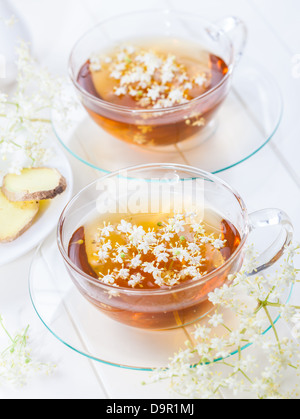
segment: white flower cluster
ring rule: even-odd
[[[0,315],[0,331],[4,332],[7,342],[5,344],[6,349],[0,353],[0,385],[10,385],[16,387],[24,386],[30,378],[38,374],[44,374],[48,375],[53,373],[55,367],[53,364],[36,361],[32,358],[32,354],[28,344],[29,337],[28,336],[28,327],[20,333],[18,333],[14,336],[9,333],[5,327],[2,317]]]
[[[156,286],[173,286],[184,280],[197,280],[206,274],[205,269],[207,261],[203,256],[208,247],[219,253],[226,243],[221,236],[217,237],[213,234],[207,235],[203,222],[191,223],[190,215],[177,214],[163,222],[158,223],[157,228],[145,230],[141,225],[137,226],[123,220],[115,226],[105,224],[98,232],[97,243],[98,249],[94,256],[101,269],[101,275],[99,279],[106,284],[117,286],[120,279],[128,281],[128,287],[142,286],[146,274],[151,275]],[[106,264],[115,264],[115,269],[107,270]],[[109,238],[113,235],[117,237],[114,242]]]
[[[113,93],[118,96],[122,96],[127,94],[136,99],[139,105],[143,107],[150,107],[155,109],[171,107],[180,104],[187,103],[191,98],[189,92],[196,87],[206,88],[208,84],[209,75],[205,73],[197,74],[190,78],[186,67],[178,62],[177,57],[173,55],[155,52],[150,49],[144,49],[131,46],[125,46],[110,56],[101,56],[95,55],[90,58],[90,70],[94,72],[98,72],[108,67],[111,78],[117,82]]]
[[[68,111],[69,104],[66,103],[61,96],[62,92],[63,81],[52,76],[47,70],[40,68],[30,55],[29,45],[21,41],[17,49],[18,63],[18,74],[16,82],[16,87],[10,96],[0,92],[0,168],[2,175],[6,172],[19,173],[24,167],[33,167],[44,166],[52,155],[52,151],[49,146],[45,146],[45,141],[48,139],[51,128],[50,120],[48,115],[51,109],[58,107],[60,114],[66,116]]]
[[[11,27],[12,27],[16,24],[18,20],[17,19],[13,14],[10,18],[6,19],[4,19],[4,18],[0,16],[0,20],[1,24],[3,22],[6,26]]]
[[[299,390],[298,386],[287,393],[283,388],[283,373],[289,370],[298,377],[300,368],[300,345],[293,339],[279,336],[271,311],[276,309],[275,318],[279,314],[283,316],[285,320],[299,325],[300,317],[300,307],[282,303],[280,299],[283,288],[289,287],[297,281],[298,270],[294,267],[293,257],[299,251],[300,246],[290,246],[286,251],[286,256],[283,263],[273,276],[252,275],[255,264],[255,258],[252,247],[248,249],[246,256],[247,261],[242,270],[232,277],[232,284],[224,286],[209,295],[210,301],[217,307],[215,312],[206,323],[197,325],[193,334],[193,338],[186,343],[187,348],[175,355],[166,369],[155,371],[152,377],[153,382],[168,378],[174,391],[190,398],[203,399],[222,398],[222,390],[231,390],[235,396],[239,396],[245,392],[263,399],[277,399],[296,398]],[[232,330],[225,323],[223,316],[223,310],[231,309],[236,319],[237,326]],[[251,345],[258,350],[259,356],[264,358],[263,363],[247,352],[246,348]],[[269,334],[264,333],[269,328]],[[246,296],[244,301],[241,296]]]

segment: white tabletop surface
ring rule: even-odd
[[[300,120],[299,116],[300,100],[300,76],[293,65],[292,59],[300,53],[300,35],[299,28],[300,2],[296,0],[219,0],[212,1],[194,0],[142,0],[109,0],[14,0],[10,2],[15,8],[15,13],[23,19],[30,33],[34,54],[38,61],[56,73],[66,75],[68,55],[75,40],[88,28],[100,20],[121,12],[166,6],[185,11],[194,11],[213,20],[229,15],[236,15],[244,20],[249,30],[249,37],[246,54],[262,64],[273,74],[281,88],[285,102],[284,117],[280,128],[273,140],[257,154],[242,164],[219,175],[237,189],[243,197],[250,211],[271,207],[281,208],[289,214],[295,226],[296,239],[300,241]],[[53,376],[33,378],[23,389],[0,387],[0,398],[64,398],[79,399],[92,398],[105,399],[164,398],[177,397],[168,392],[166,383],[158,384],[147,387],[140,385],[148,377],[147,373],[119,369],[91,361],[66,347],[48,332],[37,316],[31,304],[28,289],[28,272],[34,253],[33,251],[14,262],[0,268],[0,313],[4,316],[9,328],[14,330],[30,324],[33,336],[45,335],[43,351],[48,360],[57,363],[57,368]],[[72,157],[68,156],[74,172],[75,192],[97,177],[96,173],[84,166]],[[292,299],[300,302],[300,291],[296,290]]]

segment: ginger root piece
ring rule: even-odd
[[[13,241],[23,234],[32,224],[39,210],[39,203],[35,201],[21,202],[12,202],[7,199],[0,190],[0,243],[5,243]]]
[[[31,169],[23,169],[20,175],[12,174],[8,174],[4,177],[2,189],[3,193],[9,201],[17,202],[24,201],[36,201],[52,199],[66,190],[67,185],[66,180],[56,169],[50,168],[31,168]]]

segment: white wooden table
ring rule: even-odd
[[[220,0],[211,1],[191,0],[146,0],[142,1],[134,0],[13,0],[12,3],[29,28],[32,38],[33,51],[39,62],[48,67],[51,71],[66,75],[68,54],[75,40],[88,28],[100,20],[121,12],[167,6],[181,10],[194,11],[213,20],[229,15],[237,15],[245,21],[249,30],[249,39],[246,54],[252,57],[269,69],[281,87],[285,102],[284,117],[280,128],[273,140],[262,150],[249,160],[238,166],[219,175],[237,189],[244,198],[250,211],[271,207],[281,208],[289,214],[295,226],[296,239],[300,240],[300,122],[299,114],[300,104],[300,73],[293,63],[293,58],[300,54],[300,35],[299,28],[300,4],[298,0]],[[137,372],[110,367],[91,361],[69,349],[52,336],[37,317],[30,301],[28,289],[28,271],[34,252],[30,253],[13,263],[0,268],[0,313],[4,315],[9,329],[17,330],[30,323],[33,336],[45,335],[46,346],[42,349],[46,359],[57,363],[58,367],[54,375],[35,379],[22,389],[0,388],[0,398],[82,398],[114,399],[119,398],[154,398],[158,399],[176,397],[168,393],[166,383],[144,387],[140,383],[148,377],[147,373]],[[74,171],[75,193],[99,175],[69,156]],[[300,304],[300,292],[296,290],[292,299]]]

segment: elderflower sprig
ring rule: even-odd
[[[207,90],[211,83],[211,71],[206,71],[200,73],[190,74],[186,65],[177,57],[170,53],[165,53],[130,45],[124,45],[119,47],[109,55],[97,54],[93,54],[89,59],[89,68],[92,73],[96,73],[101,72],[106,73],[113,83],[113,94],[119,97],[128,95],[137,102],[138,105],[144,108],[150,108],[157,109],[171,107],[180,104],[184,104],[193,99],[192,91],[196,89],[202,91]]]
[[[44,374],[49,375],[54,371],[55,365],[49,363],[45,363],[34,360],[30,349],[28,345],[29,341],[28,330],[29,332],[29,325],[22,331],[13,336],[5,326],[2,316],[0,314],[0,332],[4,332],[5,342],[5,349],[0,350],[0,385],[9,384],[18,387],[26,385],[30,378],[36,375]]]
[[[52,76],[46,69],[40,67],[35,61],[31,55],[29,45],[22,40],[16,48],[18,73],[16,81],[16,86],[10,94],[0,91],[0,174],[11,173],[19,173],[23,168],[43,166],[49,160],[53,153],[50,147],[45,145],[51,131],[50,111],[54,109],[58,109],[62,118],[67,118],[69,113],[70,105],[66,100],[64,93],[64,80],[60,78]]]
[[[126,280],[121,283],[133,288],[142,288],[149,280],[159,287],[165,286],[172,287],[184,281],[201,279],[206,273],[206,269],[212,261],[209,257],[205,257],[206,253],[211,254],[220,260],[219,264],[225,262],[222,252],[228,241],[220,234],[213,233],[208,234],[205,229],[205,225],[202,220],[191,222],[189,214],[176,214],[162,222],[158,222],[154,227],[146,229],[141,225],[134,225],[123,219],[115,225],[105,223],[97,229],[96,240],[92,239],[95,252],[93,254],[93,264],[100,267],[99,280],[105,284],[119,286],[118,279]]]
[[[252,247],[246,251],[246,261],[241,271],[232,276],[230,285],[226,285],[210,294],[209,299],[215,307],[215,313],[206,320],[206,324],[202,323],[197,324],[190,340],[186,341],[186,348],[179,351],[171,360],[167,368],[155,370],[151,378],[153,382],[169,379],[172,390],[183,396],[196,399],[211,399],[222,398],[222,389],[230,390],[235,396],[240,395],[244,392],[261,399],[287,399],[299,397],[299,385],[287,392],[283,388],[283,374],[289,371],[299,377],[300,367],[300,346],[297,341],[300,337],[300,306],[295,306],[288,302],[283,304],[280,299],[284,288],[298,283],[297,275],[300,271],[294,267],[294,256],[299,253],[300,245],[293,245],[286,248],[285,257],[279,269],[273,274],[263,276],[252,274],[255,266],[255,258]],[[274,308],[284,320],[295,326],[292,332],[292,338],[280,335],[274,320]],[[231,310],[235,318],[235,328],[228,326],[223,318],[223,310]],[[253,346],[257,351],[259,357],[264,356],[264,361],[245,350],[248,346]],[[265,333],[266,329],[270,329],[269,334]],[[241,298],[246,295],[246,299]]]

